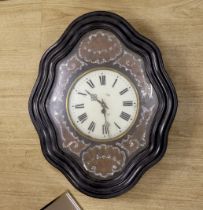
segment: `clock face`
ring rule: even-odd
[[[137,91],[134,85],[127,76],[114,69],[109,69],[104,67],[99,69],[91,69],[80,75],[74,80],[68,92],[67,96],[66,107],[69,120],[74,128],[83,136],[94,141],[106,141],[115,140],[126,134],[136,121],[139,105],[139,99]]]

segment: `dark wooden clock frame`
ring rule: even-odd
[[[55,167],[61,171],[76,188],[87,195],[99,198],[109,198],[117,196],[125,192],[135,185],[143,174],[151,167],[159,161],[165,153],[167,145],[167,138],[169,130],[176,113],[177,107],[177,98],[174,86],[166,73],[159,48],[150,40],[140,34],[125,20],[121,17],[111,12],[99,11],[83,15],[73,21],[56,43],[45,52],[41,60],[39,67],[39,74],[29,100],[29,111],[31,118],[40,138],[41,146],[45,158]],[[130,50],[135,51],[138,47],[144,55],[146,64],[152,68],[146,68],[146,72],[151,84],[155,90],[158,98],[158,111],[156,114],[150,134],[150,143],[148,147],[134,158],[137,160],[132,159],[121,174],[115,178],[100,181],[87,176],[81,168],[75,161],[73,156],[64,153],[59,147],[57,143],[56,131],[49,118],[46,107],[46,102],[49,92],[52,87],[55,74],[54,70],[58,62],[70,53],[82,35],[94,29],[105,29],[117,35],[120,39]]]

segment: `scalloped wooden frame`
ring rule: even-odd
[[[39,67],[39,73],[31,94],[29,101],[29,112],[33,123],[39,135],[42,151],[48,162],[61,171],[74,186],[80,191],[90,196],[100,198],[109,198],[117,196],[125,192],[135,185],[143,174],[151,167],[159,161],[163,156],[166,150],[168,133],[176,113],[178,103],[175,89],[165,70],[160,51],[158,47],[150,40],[140,34],[125,20],[121,17],[111,12],[97,11],[82,15],[71,23],[56,43],[47,50],[42,57]],[[144,56],[146,65],[150,65],[152,68],[146,68],[147,75],[157,95],[159,103],[158,108],[150,134],[150,145],[143,151],[131,160],[125,170],[117,177],[113,179],[98,181],[87,176],[71,155],[65,154],[60,150],[57,144],[56,133],[47,113],[46,106],[46,100],[53,83],[55,73],[54,70],[58,62],[71,52],[71,51],[83,34],[94,29],[105,29],[110,31],[119,36],[121,40],[130,50],[135,51],[138,47]]]

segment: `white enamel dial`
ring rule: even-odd
[[[139,105],[139,101],[137,91],[132,82],[125,76],[117,70],[105,68],[99,69],[92,69],[79,76],[75,80],[68,91],[66,104],[67,108],[68,117],[74,128],[82,135],[92,140],[99,141],[115,140],[126,134],[135,122],[137,116]]]

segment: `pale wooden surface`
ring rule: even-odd
[[[161,209],[172,210],[199,210],[203,209],[203,1],[199,0],[155,0],[149,1],[145,0],[127,1],[95,0],[91,1],[85,0],[53,0],[47,1],[35,0],[14,0],[10,1],[0,1],[0,138],[0,210],[37,210],[68,188],[85,210],[157,210]],[[168,149],[162,161],[146,173],[137,185],[127,193],[117,198],[106,200],[101,200],[88,197],[75,190],[60,172],[53,168],[44,158],[41,152],[38,137],[28,115],[27,103],[30,92],[37,76],[39,60],[42,54],[61,34],[69,23],[79,15],[94,10],[108,10],[116,12],[125,18],[139,31],[156,42],[161,48],[167,70],[176,87],[179,100],[179,107],[177,116],[170,132]]]

